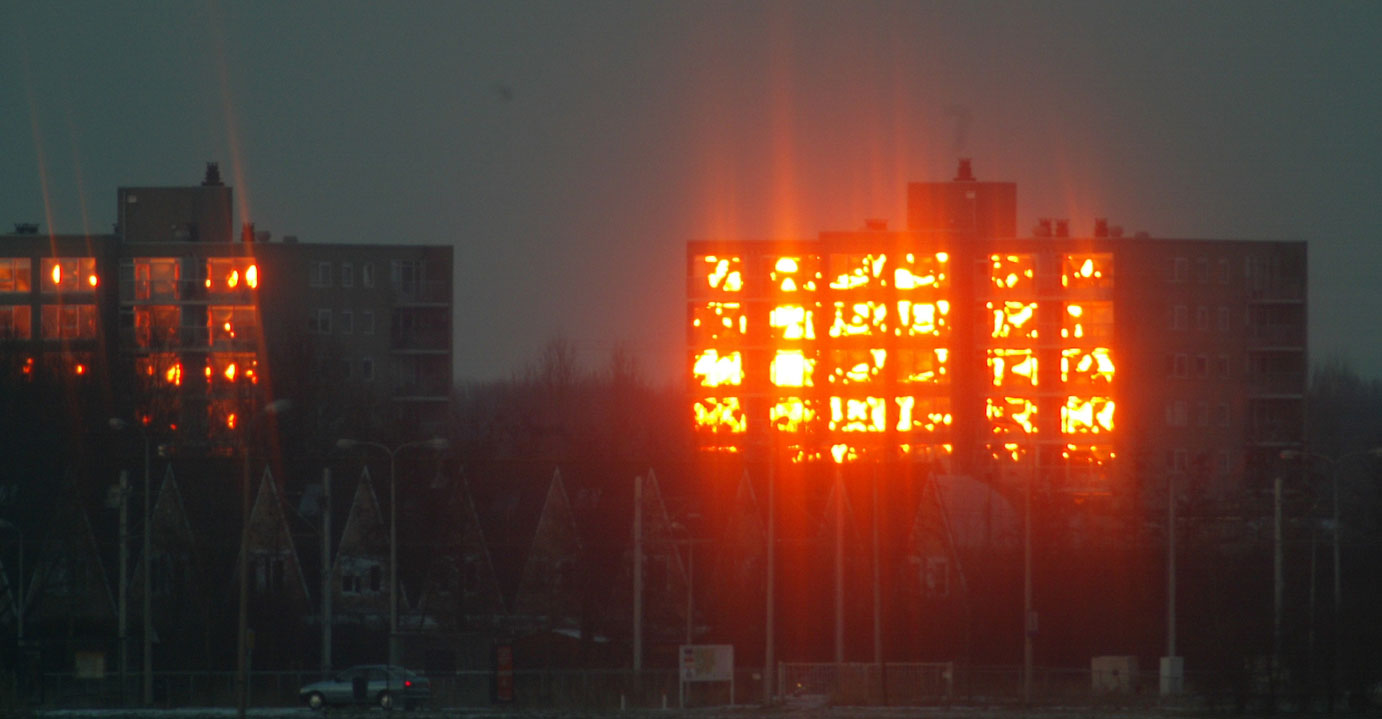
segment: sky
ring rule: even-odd
[[[198,184],[206,161],[218,161],[244,216],[260,229],[310,242],[449,244],[454,247],[456,380],[511,378],[556,336],[573,342],[586,366],[598,370],[617,346],[633,352],[649,379],[671,382],[685,365],[685,244],[692,239],[813,238],[819,231],[859,229],[868,217],[903,226],[906,182],[951,179],[958,157],[970,157],[978,180],[1017,182],[1020,232],[1042,217],[1069,217],[1075,234],[1089,234],[1094,218],[1161,237],[1307,240],[1310,248],[1310,360],[1341,359],[1367,378],[1382,375],[1382,42],[1382,3],[1146,2],[352,2],[29,2],[6,2],[0,57],[0,222],[39,222],[45,233],[108,233],[114,221],[116,187]]]

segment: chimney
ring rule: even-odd
[[[972,164],[970,158],[960,158],[958,165],[957,174],[953,181],[962,182],[971,182],[975,181],[972,171]]]
[[[1094,220],[1094,237],[1099,238],[1105,238],[1109,236],[1109,227],[1107,218],[1101,217],[1096,217]]]
[[[38,234],[39,225],[36,223],[14,223],[14,234],[19,235],[34,235]]]
[[[248,222],[242,225],[241,241],[246,244],[250,244],[254,243],[256,236],[254,223]]]
[[[1047,218],[1039,218],[1036,226],[1033,231],[1034,237],[1050,237],[1052,234],[1052,221]]]
[[[219,171],[218,163],[214,162],[206,162],[206,168],[205,175],[202,186],[222,186],[221,177]]]
[[[1069,236],[1069,223],[1068,219],[1058,219],[1054,221],[1054,233],[1055,237],[1064,238]]]
[[[865,226],[868,231],[886,231],[888,223],[887,219],[875,218],[870,218],[865,220]]]

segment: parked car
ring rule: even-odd
[[[431,695],[429,679],[402,667],[385,665],[361,665],[344,670],[332,677],[305,685],[299,691],[300,699],[309,707],[318,710],[330,705],[375,704],[387,710],[401,705],[404,709],[410,709],[429,700]]]

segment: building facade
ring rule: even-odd
[[[1303,443],[1307,359],[1305,242],[1130,238],[1098,219],[1088,235],[1072,235],[1068,220],[1043,220],[1026,238],[1016,235],[1016,185],[976,181],[966,160],[953,181],[909,184],[907,229],[892,232],[879,220],[860,231],[822,233],[814,240],[765,241],[715,240],[688,243],[688,377],[698,445],[719,453],[764,453],[793,462],[879,463],[938,462],[944,472],[1021,477],[1035,471],[1051,489],[1079,497],[1128,498],[1174,477],[1208,497],[1224,497],[1251,486],[1280,451]]]
[[[17,225],[15,234],[0,237],[0,344],[21,372],[55,372],[78,381],[107,381],[120,414],[130,417],[150,434],[176,442],[179,454],[227,454],[236,446],[245,423],[266,400],[288,397],[318,412],[317,399],[339,396],[346,386],[374,399],[355,408],[373,412],[378,423],[403,422],[419,432],[441,432],[452,381],[451,323],[452,249],[446,245],[300,243],[290,236],[277,241],[248,223],[235,232],[232,192],[211,163],[201,184],[193,187],[126,187],[118,189],[115,233],[89,236],[40,235],[36,225]]]

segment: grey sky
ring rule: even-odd
[[[710,237],[813,236],[819,230],[857,228],[867,216],[902,224],[906,180],[950,179],[957,155],[972,156],[978,178],[1018,182],[1020,229],[1042,216],[1069,217],[1076,232],[1089,233],[1093,216],[1160,236],[1309,240],[1313,361],[1340,355],[1365,375],[1382,378],[1382,130],[1382,3],[1077,3],[339,2],[117,3],[10,3],[0,55],[0,222],[38,221],[61,233],[110,231],[116,186],[195,184],[205,160],[219,160],[247,215],[262,229],[312,241],[453,243],[457,267],[457,379],[507,377],[552,336],[565,334],[596,367],[617,343],[634,348],[650,377],[669,379],[682,367],[685,241]]]

